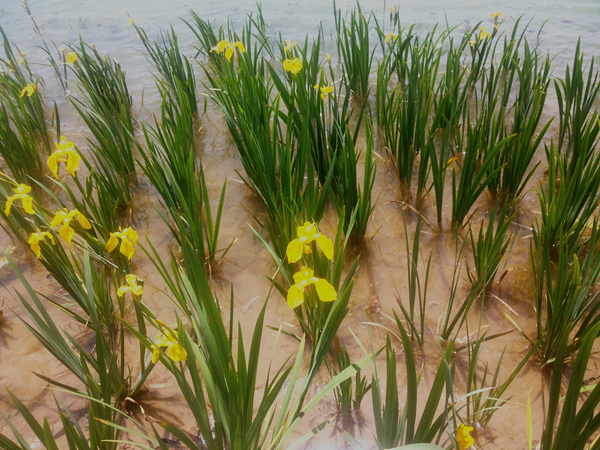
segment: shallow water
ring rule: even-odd
[[[159,111],[159,99],[150,66],[145,59],[134,29],[127,26],[126,9],[153,39],[161,28],[174,24],[184,54],[194,56],[194,36],[178,18],[186,17],[189,8],[220,26],[229,18],[239,28],[247,13],[257,11],[254,2],[219,1],[187,2],[130,2],[104,1],[60,2],[54,1],[29,1],[29,5],[46,39],[53,39],[58,45],[75,42],[79,36],[122,63],[139,122],[153,122],[153,115]],[[228,180],[219,247],[226,248],[233,239],[239,239],[213,270],[213,287],[225,299],[232,283],[235,291],[235,316],[242,321],[243,334],[248,337],[271,286],[266,278],[277,270],[270,256],[255,237],[249,225],[259,230],[251,215],[265,215],[258,197],[242,182],[236,172],[245,173],[218,107],[209,101],[207,112],[202,116],[196,142],[213,199],[217,200],[224,179]],[[391,308],[398,310],[396,296],[406,298],[406,255],[403,216],[407,222],[410,243],[416,226],[414,214],[400,203],[399,187],[395,172],[384,151],[376,142],[378,170],[373,197],[379,199],[363,244],[350,250],[351,256],[361,255],[349,315],[340,328],[339,336],[354,361],[363,355],[350,330],[364,343],[370,341],[365,321],[376,324],[369,329],[376,349],[384,344],[387,330],[395,331]],[[56,433],[60,428],[52,395],[46,383],[32,374],[32,370],[65,383],[75,382],[26,330],[16,316],[25,314],[11,288],[22,289],[8,266],[0,267],[0,281],[7,287],[3,321],[0,327],[0,407],[21,431],[27,429],[4,391],[8,387],[39,417],[47,415]],[[518,16],[532,23],[526,37],[554,56],[554,74],[561,74],[572,56],[578,35],[588,58],[598,54],[600,8],[595,1],[563,1],[559,3],[531,3],[510,1],[501,6],[509,28]],[[512,231],[519,236],[502,281],[494,286],[480,320],[492,334],[515,329],[504,314],[509,314],[530,336],[536,332],[528,255],[530,228],[539,207],[534,189],[544,172],[545,157],[540,149],[533,162],[542,162],[522,202]],[[455,240],[446,215],[442,231],[424,226],[421,247],[421,274],[431,251],[433,263],[428,292],[426,345],[417,356],[424,383],[419,392],[422,407],[440,355],[434,336],[447,302],[455,260]],[[545,375],[534,362],[529,362],[505,395],[513,395],[512,402],[496,413],[488,428],[477,435],[477,445],[492,449],[525,448],[526,431],[526,398],[531,391],[534,415],[534,436],[539,436],[542,426],[542,394]],[[320,21],[327,37],[324,51],[337,55],[329,33],[333,26],[332,5],[328,2],[305,1],[285,3],[270,1],[261,3],[270,36],[281,32],[284,39],[301,41],[307,33],[314,36]],[[497,2],[463,2],[450,6],[444,1],[399,2],[403,25],[417,23],[419,28],[430,29],[438,22],[458,25],[457,34],[481,21],[489,22],[490,12],[498,10]],[[197,431],[176,386],[167,372],[158,368],[147,382],[148,393],[143,405],[149,415],[171,421],[193,434]],[[159,203],[159,196],[139,169],[132,223],[141,235],[146,234],[165,258],[173,241],[166,227],[151,205]],[[345,444],[336,428],[349,430],[367,448],[374,448],[371,405],[369,395],[353,421],[337,421],[305,446],[309,448],[340,448]],[[32,63],[43,60],[39,38],[18,2],[1,5],[0,24]],[[88,131],[59,88],[49,67],[33,66],[47,80],[44,95],[47,107],[55,100],[60,111],[62,132],[85,152]],[[47,274],[32,254],[0,230],[0,247],[10,252],[34,287],[46,295],[61,294],[61,289]],[[165,287],[150,263],[139,249],[133,259],[138,276],[158,289],[145,289],[144,301],[167,324],[174,319],[173,306],[158,290]],[[527,352],[527,340],[515,332],[485,344],[483,361],[494,367],[505,344],[507,348],[500,376],[504,380]],[[266,324],[299,333],[293,316],[284,299],[275,293],[269,303]],[[302,433],[336,412],[332,395],[316,407],[304,422]],[[281,362],[297,350],[297,341],[283,336],[279,341],[274,363]],[[56,310],[50,309],[60,327],[83,339],[81,328]],[[457,364],[456,398],[464,396],[466,357],[460,354]],[[380,21],[387,17],[389,4],[363,0],[362,10],[374,9]],[[489,201],[487,193],[481,196],[473,223],[478,224],[488,213]],[[336,225],[335,212],[331,206],[321,229],[332,238]],[[270,357],[276,333],[267,329],[264,333],[262,356]],[[540,128],[557,113],[552,87]],[[82,401],[59,393],[58,397],[67,406],[82,413]],[[469,331],[477,328],[480,318],[480,304],[476,304],[469,320]],[[470,285],[463,269],[458,298],[464,298]],[[435,209],[427,206],[422,214],[433,224],[435,220]],[[405,379],[403,358],[399,355],[399,378],[401,387]],[[548,142],[557,131],[558,121],[551,126],[544,141]],[[329,381],[325,371],[315,382],[315,389]],[[445,195],[445,212],[451,210],[450,195]],[[197,77],[202,80],[200,66],[194,66]],[[385,363],[380,357],[379,373]]]

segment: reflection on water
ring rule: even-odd
[[[127,74],[128,87],[133,96],[138,122],[153,122],[160,100],[150,68],[134,29],[127,26],[126,9],[151,36],[173,23],[186,56],[195,57],[194,36],[179,18],[186,18],[189,7],[219,27],[230,17],[234,26],[239,26],[246,14],[257,10],[254,1],[206,1],[191,3],[180,1],[74,1],[41,0],[28,3],[42,31],[59,46],[76,41],[79,37],[120,61]],[[232,283],[236,293],[235,312],[247,337],[270,288],[267,278],[277,270],[270,256],[255,237],[248,224],[257,227],[251,215],[263,219],[264,213],[260,200],[239,178],[244,169],[230,140],[220,109],[210,101],[198,127],[196,143],[214,201],[227,177],[227,188],[219,246],[224,248],[237,239],[226,257],[212,269],[213,287],[225,299]],[[403,216],[407,222],[411,242],[416,224],[414,214],[398,201],[399,188],[394,169],[385,156],[385,149],[376,146],[379,167],[373,195],[379,200],[368,229],[368,239],[349,253],[361,256],[350,312],[338,335],[354,361],[362,354],[350,330],[363,342],[370,342],[365,321],[377,324],[369,329],[375,348],[383,346],[387,329],[395,330],[391,309],[406,297],[406,265]],[[30,407],[37,417],[47,415],[52,424],[58,423],[51,393],[44,382],[32,374],[32,370],[65,383],[77,383],[22,326],[15,315],[24,313],[16,298],[5,290],[0,297],[6,297],[4,320],[0,328],[0,407],[21,430],[26,428],[4,392],[8,387]],[[578,35],[588,58],[598,51],[600,7],[596,1],[562,1],[558,3],[506,1],[502,6],[509,28],[519,16],[531,23],[526,37],[554,56],[554,74],[560,74],[571,58]],[[482,325],[492,334],[514,329],[505,314],[510,313],[529,335],[535,331],[528,257],[530,230],[538,205],[534,189],[545,169],[539,168],[522,203],[513,231],[518,238],[502,282],[494,286],[481,316]],[[439,349],[433,338],[448,298],[456,254],[454,233],[424,227],[422,234],[421,272],[431,251],[433,263],[427,298],[427,342],[416,358],[422,375],[421,406],[439,359]],[[85,151],[87,129],[59,88],[39,49],[40,40],[18,2],[1,3],[0,24],[26,55],[46,81],[44,94],[48,106],[55,99],[61,113],[61,132]],[[533,363],[527,365],[508,392],[514,402],[497,413],[488,428],[479,437],[479,445],[488,442],[487,449],[520,448],[526,435],[524,402],[531,389],[534,411],[541,411],[543,375]],[[322,24],[327,40],[323,52],[337,53],[329,36],[333,25],[332,4],[311,0],[283,3],[271,0],[261,3],[270,36],[281,32],[285,39],[302,41],[307,33],[316,35],[316,27]],[[437,23],[457,25],[457,34],[481,21],[490,22],[490,13],[499,9],[496,1],[461,1],[450,6],[446,1],[399,2],[398,7],[404,25],[418,24],[417,28],[430,29]],[[138,184],[135,188],[132,224],[142,234],[146,234],[165,259],[174,241],[153,206],[161,207],[158,194],[138,168]],[[193,434],[197,433],[185,404],[167,373],[158,368],[147,382],[146,411],[155,418],[172,421]],[[31,285],[47,296],[62,294],[60,287],[44,271],[32,255],[0,230],[0,248],[12,253]],[[157,315],[167,321],[174,319],[173,306],[159,291],[166,288],[149,261],[139,252],[134,259],[136,273],[157,289],[147,289],[144,300]],[[526,353],[527,340],[515,332],[485,344],[485,355],[493,367],[504,347],[508,343],[500,378],[505,379]],[[374,447],[371,404],[368,398],[352,421],[336,422],[337,428],[349,431],[368,448]],[[286,303],[276,292],[270,302],[266,323],[277,328],[282,322],[288,331],[300,332]],[[299,432],[304,432],[336,412],[332,396],[313,410]],[[345,443],[332,427],[307,444],[308,448],[341,448]],[[81,326],[54,309],[49,309],[61,328],[83,340]],[[296,350],[297,341],[283,337],[278,344],[275,366]],[[374,9],[382,25],[391,5],[372,0],[361,2],[363,10]],[[18,285],[10,269],[0,262],[0,280],[10,290]],[[466,361],[458,357],[457,398],[464,394]],[[330,207],[321,229],[331,237],[337,225],[334,209]],[[554,92],[550,92],[540,128],[556,113]],[[483,194],[473,221],[476,225],[489,212],[488,198]],[[77,414],[83,414],[83,403],[66,395],[59,398]],[[269,355],[274,342],[275,333],[265,329],[263,356]],[[468,329],[477,329],[481,304],[476,304]],[[469,289],[465,273],[457,290],[463,299]],[[533,423],[535,432],[541,430],[542,415],[537,413]],[[315,390],[329,380],[324,371],[316,381]],[[435,223],[433,207],[425,209],[424,216]],[[399,375],[402,386],[404,361],[399,356]],[[556,132],[557,122],[549,130],[547,141]],[[451,210],[450,197],[446,196],[445,213]],[[542,151],[533,160],[545,162]],[[201,69],[194,67],[201,80]]]

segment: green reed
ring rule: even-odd
[[[342,17],[342,10],[338,9],[334,0],[333,6],[337,39],[338,55],[343,62],[343,66],[348,78],[349,86],[352,92],[360,96],[366,95],[370,89],[369,78],[372,62],[374,56],[375,48],[370,49],[369,40],[369,33],[370,17],[368,21],[363,14],[359,2],[355,8],[351,9],[344,19]]]
[[[408,231],[406,225],[406,220],[403,218],[406,248],[407,272],[408,310],[404,305],[401,297],[398,293],[398,303],[404,317],[407,322],[412,342],[416,339],[419,345],[423,345],[425,332],[425,312],[427,301],[427,287],[429,280],[432,253],[430,253],[427,263],[423,285],[421,285],[421,279],[418,269],[421,228],[422,217],[419,215],[413,239],[412,252],[411,250],[408,238]],[[415,309],[418,308],[418,318],[417,318]]]
[[[487,293],[490,290],[495,278],[501,262],[512,239],[512,234],[508,232],[515,213],[512,208],[508,210],[506,205],[500,210],[496,205],[489,214],[487,229],[482,221],[476,241],[470,225],[469,228],[469,234],[474,263],[474,272],[470,271],[467,264],[467,274],[472,284],[480,283],[484,288]]]
[[[139,149],[143,159],[142,169],[159,193],[171,217],[171,221],[166,221],[177,240],[190,239],[198,250],[198,256],[203,262],[207,257],[212,260],[216,256],[219,231],[226,184],[224,183],[214,221],[202,166],[196,159],[194,144],[194,131],[192,127],[192,110],[186,98],[182,97],[177,101],[173,99],[174,94],[169,90],[162,90],[163,100],[161,107],[161,121],[156,124],[155,128],[143,126],[147,150]]]
[[[445,39],[447,31],[437,36],[435,28],[421,39],[418,35],[409,34],[401,37],[398,43],[394,38],[389,55],[390,61],[380,64],[378,75],[378,87],[379,98],[378,103],[378,120],[384,120],[382,129],[385,144],[396,166],[396,171],[402,187],[404,197],[410,199],[415,159],[419,157],[417,192],[419,199],[425,192],[430,168],[428,155],[425,151],[428,137],[427,125],[433,104],[434,88],[443,51],[441,44]],[[393,72],[397,73],[398,85],[391,93],[386,91]],[[412,26],[408,32],[412,34]]]
[[[48,61],[52,67],[64,91],[66,91],[68,87],[67,78],[67,66],[65,52],[58,49],[55,42],[51,40],[52,44],[54,48],[54,52],[52,52],[30,9],[28,4],[24,2],[21,4],[27,14],[32,21],[36,32],[41,37],[43,46],[39,47],[46,55]]]
[[[357,181],[357,167],[360,155],[356,148],[348,126],[344,132],[338,129],[341,143],[336,153],[336,168],[334,175],[333,187],[336,194],[334,200],[339,216],[341,217],[341,209],[352,211],[356,209],[356,226],[354,230],[358,236],[365,236],[368,223],[375,206],[372,201],[372,193],[376,174],[377,164],[373,156],[373,134],[372,125],[368,119],[365,123],[366,137],[365,164],[362,187]]]
[[[524,188],[533,175],[539,163],[529,170],[533,157],[552,121],[552,119],[537,132],[544,106],[546,95],[550,80],[550,60],[547,55],[543,63],[536,49],[532,51],[525,39],[524,44],[522,62],[518,57],[519,47],[516,47],[511,58],[511,68],[503,70],[508,71],[512,70],[518,73],[519,84],[517,98],[511,108],[511,115],[506,117],[506,121],[510,120],[513,126],[507,125],[500,133],[500,137],[511,135],[515,136],[502,149],[496,157],[495,167],[501,166],[502,170],[493,178],[488,187],[493,197],[507,199],[509,202],[522,196]],[[510,82],[504,81],[504,97],[501,102],[503,106],[510,92]]]
[[[580,39],[578,39],[572,68],[567,67],[564,79],[555,79],[554,84],[557,95],[559,110],[559,126],[558,149],[565,150],[565,159],[570,159],[572,166],[576,167],[580,159],[586,160],[590,156],[600,130],[600,126],[597,122],[598,118],[598,112],[594,105],[600,89],[600,80],[598,72],[594,72],[594,58],[590,61],[587,80],[584,80],[584,66],[583,55],[580,49]]]
[[[488,132],[490,116],[488,111],[488,117],[481,117],[475,125],[471,124],[469,118],[467,123],[466,144],[459,138],[459,149],[464,149],[460,174],[457,177],[457,170],[453,166],[452,173],[452,227],[462,227],[472,207],[497,173],[499,173],[503,166],[494,166],[495,160],[502,149],[514,136],[508,136],[496,143],[494,139],[489,140],[489,135],[497,136],[501,125],[498,120],[491,120],[491,132]]]
[[[310,50],[306,40],[303,48],[292,47],[287,50],[280,41],[282,57],[294,56],[302,59],[302,71],[295,75],[287,75],[287,82],[274,68],[270,67],[270,75],[288,112],[288,122],[293,117],[295,136],[301,147],[303,138],[302,131],[307,124],[313,161],[319,179],[326,192],[330,172],[333,176],[331,183],[335,205],[339,212],[343,207],[347,211],[358,210],[355,233],[362,237],[366,232],[366,228],[373,209],[371,197],[376,170],[372,155],[372,125],[366,124],[367,136],[365,162],[365,172],[362,186],[357,182],[357,165],[360,154],[356,150],[358,135],[364,116],[364,104],[356,122],[354,132],[350,131],[349,125],[352,114],[350,106],[350,87],[345,75],[337,82],[329,81],[335,79],[335,74],[330,63],[328,76],[320,63],[320,33]],[[345,225],[348,227],[349,213]],[[315,79],[319,81],[317,85],[313,84]]]
[[[512,397],[504,398],[502,397],[515,378],[520,374],[524,367],[538,347],[534,344],[504,382],[500,382],[500,371],[506,351],[506,344],[501,353],[495,368],[491,371],[488,363],[486,361],[483,371],[478,369],[482,352],[482,343],[499,336],[493,336],[487,337],[487,332],[479,336],[475,342],[469,342],[466,346],[468,357],[467,391],[466,402],[466,416],[471,426],[486,427],[496,412],[510,401]]]
[[[300,388],[299,395],[295,401],[292,397],[302,363],[304,344],[302,339],[294,365],[289,367],[286,361],[273,375],[269,369],[262,400],[255,406],[255,389],[258,382],[259,358],[267,301],[263,307],[257,319],[249,349],[245,348],[240,324],[238,330],[237,349],[233,339],[234,317],[234,299],[232,291],[229,315],[229,332],[225,327],[220,307],[210,289],[207,277],[200,262],[194,257],[195,251],[186,241],[181,247],[186,267],[180,267],[174,254],[171,258],[172,273],[168,271],[153,249],[154,257],[149,253],[168,285],[176,303],[189,314],[196,338],[192,339],[179,320],[176,330],[177,340],[186,348],[187,358],[184,364],[177,364],[161,352],[160,360],[175,377],[190,408],[208,449],[281,448],[299,421],[310,408],[342,382],[367,365],[372,356],[364,358],[339,374],[322,390],[304,405],[309,388],[331,345],[340,321],[330,320],[326,325],[319,343],[315,343],[309,371]],[[184,442],[191,449],[199,448],[180,429],[163,422],[162,426]],[[289,384],[281,409],[274,403],[287,380]],[[132,331],[148,349],[152,349],[153,342],[130,326]],[[159,330],[160,326],[152,313],[147,309],[143,312],[147,320]],[[209,403],[212,414],[208,415]]]
[[[341,383],[334,389],[334,396],[339,414],[344,418],[348,416],[352,410],[358,411],[365,396],[371,388],[371,383],[367,383],[366,376],[361,376],[360,370],[356,372],[355,378],[354,399],[353,396],[353,385],[351,377]],[[344,347],[335,352],[335,359],[333,364],[325,361],[329,373],[333,378],[352,365],[347,349]]]
[[[19,113],[19,118],[30,133],[40,140],[44,153],[50,154],[52,147],[47,128],[42,97],[38,88],[44,84],[38,74],[32,71],[26,57],[15,44],[11,45],[4,31],[0,26],[0,33],[2,34],[4,51],[7,59],[0,59],[6,69],[0,76],[0,86],[8,91],[2,99],[2,103],[12,103]],[[33,95],[26,94],[21,96],[22,89],[29,83],[36,84],[36,89]],[[14,47],[20,56],[15,55]],[[18,63],[19,59],[22,59],[22,63]]]
[[[18,119],[14,119],[15,109],[11,115],[7,109],[7,105],[3,104],[0,107],[0,153],[6,165],[15,179],[20,182],[27,182],[28,175],[37,178],[41,175],[43,167],[38,149],[33,134],[31,134],[24,123]],[[9,108],[14,105],[9,103]]]
[[[600,305],[597,301],[598,294],[594,288],[600,276],[599,238],[600,234],[600,225],[595,218],[582,244],[579,240],[568,238],[566,234],[561,234],[556,247],[551,247],[543,241],[543,230],[533,229],[530,254],[530,261],[536,310],[537,332],[536,340],[540,343],[539,349],[540,357],[544,363],[556,362],[556,357],[564,339],[568,339],[563,352],[570,356],[578,350],[587,331],[600,322]]]
[[[550,385],[549,397],[545,417],[545,422],[540,444],[541,450],[556,450],[560,449],[577,450],[589,449],[596,450],[600,449],[600,441],[596,437],[600,415],[597,411],[600,403],[600,384],[596,385],[589,394],[584,394],[586,372],[589,366],[589,360],[592,353],[594,344],[600,331],[600,324],[596,324],[587,329],[585,334],[581,335],[581,344],[575,357],[568,351],[569,343],[569,334],[564,334],[558,344]],[[564,380],[565,366],[569,359],[571,363],[570,375],[566,395],[561,393]]]
[[[381,387],[379,377],[375,368],[372,383],[372,396],[377,447],[382,450],[410,444],[430,443],[440,444],[450,420],[450,412],[447,405],[452,396],[452,389],[454,374],[454,364],[451,360],[452,350],[450,344],[444,353],[437,369],[436,374],[424,407],[419,418],[417,411],[419,379],[416,366],[415,357],[410,340],[397,315],[394,316],[400,332],[406,361],[406,388],[407,396],[402,409],[398,393],[396,352],[392,347],[389,334],[386,343],[386,382],[385,391]],[[385,392],[385,397],[382,404],[381,392]],[[441,404],[443,410],[438,413]]]
[[[55,399],[56,406],[59,414],[65,438],[70,449],[107,450],[116,450],[121,432],[117,427],[122,423],[123,414],[118,410],[95,399],[82,394],[81,396],[92,400],[87,406],[87,415],[91,419],[88,425],[88,435],[86,436],[78,422],[75,414]],[[43,423],[39,423],[28,408],[9,390],[8,393],[20,414],[39,441],[48,450],[58,450],[59,448],[55,434],[46,417],[44,417]],[[0,432],[0,443],[3,449],[10,450],[31,450],[36,446],[28,444],[28,440],[24,437],[4,414],[0,410],[0,415],[12,432],[17,441],[16,443]],[[103,422],[108,421],[110,425]]]
[[[83,383],[86,391],[66,385],[58,381],[36,373],[40,378],[55,386],[77,394],[82,394],[121,409],[128,398],[135,397],[154,366],[149,361],[149,354],[141,347],[137,379],[132,378],[132,368],[125,365],[125,337],[124,330],[115,316],[126,317],[132,310],[137,311],[139,304],[139,298],[128,304],[123,296],[113,303],[113,297],[117,285],[125,283],[125,278],[118,274],[110,276],[105,268],[97,269],[93,266],[87,248],[78,269],[82,276],[85,290],[81,298],[86,316],[82,317],[68,308],[53,302],[64,312],[84,325],[91,331],[91,338],[94,343],[93,351],[86,349],[85,345],[65,331],[59,330],[38,296],[13,261],[7,256],[9,263],[28,293],[29,301],[19,292],[15,291],[33,324],[33,326],[21,318],[23,324],[49,352],[53,354],[65,367]],[[145,324],[142,317],[138,312],[136,325],[140,332],[145,332]]]
[[[196,93],[196,84],[194,72],[189,60],[186,56],[182,55],[178,45],[177,36],[172,26],[170,33],[161,33],[160,42],[150,43],[145,31],[134,22],[133,24],[142,42],[148,53],[148,58],[156,67],[160,75],[160,80],[164,86],[168,87],[172,94],[174,99],[180,102],[180,106],[191,108],[192,115],[198,112]],[[184,106],[182,103],[190,104]]]
[[[77,54],[77,59],[74,63],[73,70],[77,77],[79,86],[83,95],[81,99],[75,98],[70,100],[94,136],[95,140],[86,138],[98,164],[102,166],[105,176],[120,177],[126,178],[135,172],[135,162],[133,154],[134,144],[134,134],[132,112],[132,100],[127,87],[125,73],[118,62],[107,55],[103,57],[95,48],[85,43],[80,39],[79,44],[69,49]],[[128,204],[130,200],[130,193],[128,183],[121,183],[121,187],[126,188],[118,197],[123,204]]]
[[[129,127],[132,123],[132,98],[129,93],[126,81],[126,75],[119,62],[107,55],[102,56],[94,46],[87,45],[80,36],[78,44],[70,47],[70,50],[77,54],[77,59],[73,64],[73,70],[76,74],[80,89],[85,96],[85,101],[90,109],[101,113],[103,117],[110,115],[121,120],[122,126]]]
[[[454,312],[453,317],[452,315],[455,305],[458,301],[457,295],[458,285],[460,281],[460,275],[462,267],[462,260],[466,243],[464,239],[459,248],[459,241],[458,232],[456,229],[455,252],[455,260],[449,296],[445,312],[442,318],[438,333],[441,340],[446,343],[450,342],[453,334],[456,330],[455,338],[465,321],[475,302],[481,298],[483,302],[486,287],[486,283],[490,283],[490,279],[485,276],[490,274],[485,272],[483,277],[473,278],[473,282],[469,291],[466,297]]]
[[[541,220],[541,227],[539,231],[543,244],[548,247],[558,245],[561,238],[566,242],[573,240],[577,241],[580,235],[584,232],[593,216],[600,201],[600,154],[592,155],[585,160],[581,159],[575,162],[567,163],[559,150],[555,148],[552,141],[550,147],[546,146],[545,149],[548,162],[548,184],[546,188],[540,183],[540,188],[537,193],[540,204]]]

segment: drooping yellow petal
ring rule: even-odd
[[[67,164],[67,169],[66,167],[67,172],[71,174],[73,176],[75,176],[75,172],[79,169],[80,158],[79,154],[74,151],[70,151],[68,155]]]
[[[38,259],[41,259],[41,248],[38,242],[36,241],[37,242],[30,243],[30,247]]]
[[[331,260],[334,254],[334,249],[332,241],[327,237],[324,235],[320,234],[318,238],[316,239],[318,244],[321,249],[321,250],[326,257]]]
[[[118,244],[118,240],[116,236],[117,233],[111,233],[111,235],[109,239],[106,243],[105,248],[109,253],[113,251],[117,246]]]
[[[81,224],[84,229],[91,229],[91,225],[87,218],[82,214],[76,210],[75,210],[77,213],[79,223]]]
[[[228,47],[225,53],[225,56],[228,62],[230,61],[232,56],[233,56],[234,50],[232,46]]]
[[[36,213],[33,209],[33,198],[28,195],[24,195],[23,197],[22,195],[22,202],[23,208],[27,213],[32,215]]]
[[[122,286],[118,289],[117,294],[117,296],[120,297],[122,297],[124,294],[132,289],[131,286]]]
[[[49,168],[55,177],[56,178],[58,178],[57,172],[58,170],[58,165],[56,156],[54,153],[49,156],[47,163]]]
[[[22,89],[20,93],[20,97],[23,97],[27,92],[27,96],[30,97],[32,96],[36,89],[36,85],[32,83],[29,83]]]
[[[287,302],[291,309],[294,309],[299,306],[304,302],[304,296],[303,291],[296,285],[294,285],[289,288],[287,295]]]
[[[60,233],[61,238],[67,242],[69,246],[73,247],[72,243],[72,239],[74,235],[74,229],[69,226],[68,224],[64,224],[60,229],[59,233]]]
[[[304,244],[298,239],[295,239],[289,243],[286,252],[287,258],[290,263],[295,263],[301,258]]]
[[[152,363],[155,364],[158,362],[160,356],[160,352],[159,348],[155,345],[152,345],[153,354],[152,355]]]
[[[167,352],[169,357],[174,361],[178,362],[181,361],[185,361],[187,358],[187,353],[184,347],[178,343],[174,343],[169,347]]]
[[[244,45],[241,41],[239,41],[235,43],[234,42],[233,47],[237,47],[242,53],[245,53],[246,51]]]
[[[8,216],[10,213],[11,207],[14,200],[14,199],[18,197],[15,194],[7,199],[7,201],[4,213]]]
[[[318,279],[315,283],[317,293],[322,302],[327,302],[334,301],[337,297],[337,293],[335,289],[327,280],[323,279]]]
[[[130,260],[135,252],[135,250],[132,244],[128,239],[125,238],[121,240],[120,252],[124,255]]]
[[[132,293],[137,296],[139,296],[143,295],[143,286],[137,285],[133,287],[132,288]]]

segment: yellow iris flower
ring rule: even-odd
[[[468,42],[471,47],[475,47],[474,46],[477,42],[475,40],[472,40],[468,41]]]
[[[110,253],[117,247],[118,243],[118,239],[122,239],[121,240],[120,252],[124,255],[129,259],[131,259],[135,251],[133,246],[137,241],[138,237],[138,233],[129,227],[122,231],[120,226],[119,231],[111,233],[110,237],[105,246],[105,249]]]
[[[458,445],[459,450],[466,450],[474,444],[474,439],[470,436],[470,432],[473,431],[473,427],[466,427],[462,423],[458,429],[457,429],[455,438]]]
[[[32,197],[27,194],[31,191],[31,187],[22,183],[12,190],[16,193],[7,199],[7,201],[4,213],[8,216],[10,212],[13,201],[21,199],[23,208],[28,214],[35,214],[35,211],[33,209],[33,201]]]
[[[58,170],[58,163],[62,162],[66,163],[66,170],[73,176],[75,176],[75,171],[79,170],[80,156],[74,149],[74,145],[72,141],[68,141],[65,137],[61,137],[60,143],[55,143],[57,150],[49,156],[47,163],[49,168],[56,178],[58,178],[57,172]]]
[[[321,93],[321,97],[323,101],[324,101],[327,96],[332,92],[333,92],[334,88],[333,86],[321,87],[318,84],[313,87],[316,89],[320,89]]]
[[[135,22],[135,18],[132,18],[130,17],[127,22],[128,26],[133,24]]]
[[[309,251],[310,249],[309,244],[314,241],[318,243],[324,255],[330,260],[333,256],[334,250],[332,241],[324,235],[318,232],[315,224],[309,222],[305,222],[304,225],[298,227],[297,230],[298,238],[289,243],[286,250],[286,254],[290,263],[295,263],[301,258],[303,251]]]
[[[500,16],[503,20],[504,19],[504,15],[500,12],[496,12],[492,13],[490,17],[493,18],[500,18]]]
[[[302,68],[302,63],[300,59],[299,58],[295,58],[293,59],[288,59],[284,60],[283,64],[283,68],[284,70],[292,73],[296,76]]]
[[[179,361],[185,361],[187,358],[187,353],[184,347],[178,343],[177,337],[170,328],[165,327],[163,332],[152,346],[153,352],[152,359],[152,363],[155,364],[158,362],[160,355],[160,347],[167,347],[167,354],[171,360],[178,362]]]
[[[392,39],[394,39],[394,41],[398,38],[398,34],[393,32],[389,32],[386,36],[385,38],[385,42],[388,43]]]
[[[243,53],[245,53],[245,47],[241,41],[235,42],[229,42],[225,40],[222,40],[215,46],[211,48],[211,52],[215,51],[218,55],[224,51],[225,51],[225,56],[229,62],[234,53],[234,49],[237,48]]]
[[[122,297],[126,292],[131,291],[133,295],[137,296],[141,296],[143,293],[143,286],[138,285],[137,282],[138,279],[136,275],[132,274],[128,274],[126,277],[126,281],[127,285],[120,287],[117,292],[117,296]]]
[[[55,241],[53,235],[47,231],[41,232],[38,228],[35,233],[32,233],[28,241],[32,250],[38,259],[41,259],[41,248],[38,242],[44,241],[44,237],[46,236],[50,238],[53,245],[55,245]]]
[[[76,52],[70,52],[66,53],[66,59],[67,63],[71,65],[78,60],[78,56]]]
[[[316,287],[317,293],[321,301],[328,302],[334,301],[337,297],[337,293],[335,289],[327,280],[314,277],[314,273],[312,269],[303,266],[300,271],[293,275],[295,284],[291,286],[288,291],[287,298],[288,305],[293,309],[301,305],[304,301],[304,289],[313,283]]]
[[[29,83],[22,89],[20,93],[20,97],[23,97],[27,92],[27,96],[30,97],[32,96],[36,89],[36,85],[32,83]]]
[[[491,38],[491,34],[487,31],[486,32],[486,27],[482,26],[481,29],[479,37],[481,41],[482,40]]]
[[[291,50],[293,47],[297,46],[297,44],[296,42],[292,42],[288,40],[286,40],[286,46],[284,47],[284,51],[286,52]]]
[[[85,229],[91,229],[91,225],[87,218],[76,209],[70,211],[65,208],[65,209],[56,213],[50,225],[54,227],[62,223],[59,233],[62,239],[66,241],[72,248],[72,240],[74,233],[74,229],[70,225],[71,219],[72,221],[75,217],[83,227]]]

